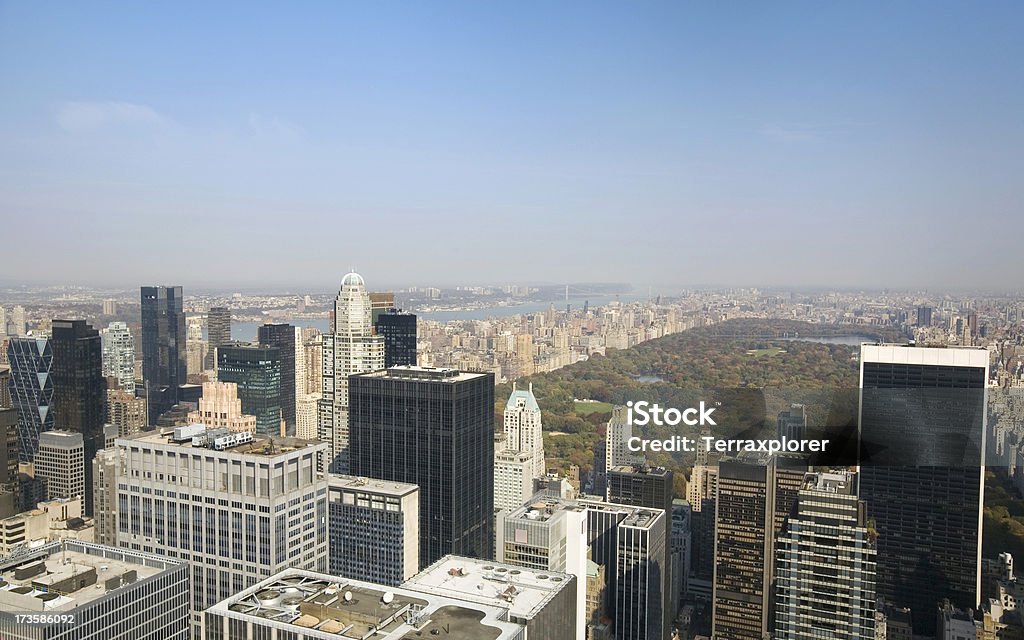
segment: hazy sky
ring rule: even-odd
[[[161,283],[333,287],[353,265],[373,284],[611,281],[648,285],[723,284],[1022,288],[1024,236],[1024,2],[505,2],[263,2],[0,2],[0,281],[117,284]]]

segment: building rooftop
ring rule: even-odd
[[[336,488],[358,490],[397,497],[401,497],[419,490],[419,486],[414,484],[338,474],[328,474],[329,488]]]
[[[455,383],[490,375],[486,373],[462,371],[450,368],[425,367],[410,365],[399,365],[387,369],[361,374],[357,374],[352,377],[377,378],[385,378]]]
[[[254,434],[252,440],[218,450],[224,453],[228,453],[252,456],[271,457],[287,454],[303,448],[320,446],[327,447],[324,443],[291,437],[283,437]],[[134,444],[155,444],[166,445],[183,449],[214,450],[211,447],[193,443],[191,436],[185,439],[175,439],[175,429],[166,429],[159,431],[142,432],[116,439],[116,446],[130,446]],[[206,429],[205,425],[189,425],[189,427],[197,427],[194,434],[201,434]]]
[[[866,362],[877,362],[899,364],[946,366],[987,367],[989,363],[989,351],[983,347],[951,346],[921,346],[901,344],[861,343],[861,361]]]
[[[607,470],[608,472],[619,473],[629,473],[660,477],[666,477],[669,473],[668,469],[664,467],[652,466],[641,464],[635,465],[616,465]]]
[[[103,597],[119,588],[145,579],[182,564],[176,560],[89,543],[67,540],[62,540],[44,545],[24,554],[0,563],[0,610],[9,612],[24,611],[38,611],[55,612],[67,611]]]
[[[430,594],[463,599],[481,604],[507,608],[514,617],[529,620],[540,612],[557,593],[572,584],[573,576],[561,572],[540,571],[493,561],[448,555],[442,558],[405,582],[404,587]]]
[[[438,636],[451,640],[511,640],[520,636],[523,627],[506,621],[504,607],[482,605],[463,600],[417,592],[404,586],[395,588],[296,569],[288,569],[211,607],[207,613],[242,620],[259,618],[263,624],[311,638],[340,640],[361,639],[372,636],[373,640],[400,640]]]

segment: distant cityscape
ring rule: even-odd
[[[3,290],[0,312],[0,424],[6,445],[0,470],[0,633],[9,638],[344,638],[394,640],[427,634],[463,638],[582,640],[717,639],[1020,638],[1024,628],[1015,602],[1024,595],[1008,549],[983,556],[986,467],[1019,492],[1024,485],[1024,299],[1012,296],[958,296],[921,292],[785,292],[751,288],[639,294],[621,285],[592,286],[580,303],[572,285],[556,290],[525,286],[377,291],[358,273],[348,273],[335,294],[190,296],[181,286],[143,286],[133,294],[103,290]],[[724,454],[702,447],[687,468],[660,467],[628,447],[635,433],[624,406],[611,406],[591,466],[553,465],[545,453],[544,404],[534,392],[534,379],[643,344],[716,326],[735,339],[826,341],[852,349],[860,370],[856,464],[824,466],[801,454]],[[795,403],[776,417],[770,437],[800,440],[817,428],[818,408]],[[756,335],[738,335],[730,328],[754,326]]]

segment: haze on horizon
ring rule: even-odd
[[[1019,290],[1024,222],[1024,118],[1020,3],[746,3],[439,3],[172,4],[0,2],[0,216],[4,283],[133,286],[143,283],[331,290],[353,266],[373,284],[630,282],[639,288],[705,284]]]

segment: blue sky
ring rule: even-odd
[[[0,210],[7,260],[0,281],[135,285],[144,282],[328,289],[353,265],[374,285],[627,280],[643,288],[709,284],[1020,289],[1024,147],[1023,4],[1010,2],[783,3],[584,2],[0,3]]]

